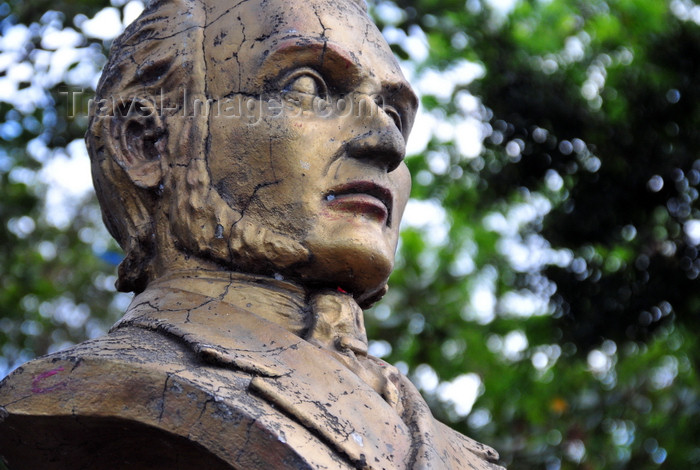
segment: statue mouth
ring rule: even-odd
[[[324,195],[324,199],[326,206],[333,210],[335,210],[368,216],[384,222],[387,226],[391,226],[393,199],[391,191],[375,183],[368,181],[356,181],[336,187],[329,191]]]

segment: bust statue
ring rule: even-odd
[[[362,310],[383,296],[393,265],[400,221],[410,190],[410,175],[402,158],[418,102],[389,48],[359,2],[351,0],[154,0],[115,42],[92,104],[87,140],[95,186],[106,225],[127,254],[119,269],[118,289],[136,294],[124,317],[106,335],[24,364],[0,384],[0,452],[11,469],[396,469],[497,469],[497,453],[435,421],[419,392],[396,368],[368,354]]]

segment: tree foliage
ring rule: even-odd
[[[402,367],[422,389],[437,416],[463,432],[497,448],[509,469],[692,468],[700,463],[700,434],[698,329],[700,216],[698,209],[700,126],[700,7],[689,0],[519,0],[511,10],[499,10],[484,0],[398,0],[373,2],[370,9],[422,96],[423,111],[414,131],[420,141],[407,159],[415,180],[390,294],[366,316],[373,352]],[[108,242],[93,199],[77,200],[64,218],[52,214],[46,170],[54,159],[77,154],[86,119],[71,112],[70,93],[92,87],[110,40],[91,36],[82,25],[108,5],[102,0],[74,2],[15,1],[2,4],[0,67],[0,172],[0,272],[2,276],[0,294],[0,373],[30,357],[103,332],[124,308],[125,297],[114,294],[113,242]],[[73,56],[46,38],[67,30]],[[61,67],[50,60],[60,55],[74,57]],[[8,36],[22,40],[10,45]]]

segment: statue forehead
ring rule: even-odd
[[[263,91],[267,81],[278,73],[298,65],[314,65],[314,60],[325,67],[370,75],[379,81],[394,82],[404,79],[395,57],[372,21],[354,0],[329,0],[252,0],[232,6],[227,2],[212,1],[207,7],[207,25],[204,39],[207,65],[207,90],[210,97],[222,97],[236,92],[249,93]],[[274,54],[283,49],[284,54]]]

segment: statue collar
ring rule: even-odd
[[[135,327],[154,331],[181,341],[205,364],[236,369],[252,375],[246,389],[268,401],[301,424],[317,433],[327,444],[339,450],[358,468],[398,468],[462,468],[466,462],[470,467],[482,470],[499,468],[487,462],[497,455],[490,449],[450,430],[433,419],[427,405],[413,385],[393,367],[366,354],[366,339],[359,307],[349,295],[334,291],[306,292],[289,283],[235,274],[222,276],[204,272],[163,278],[135,297],[126,314],[112,329]],[[242,299],[254,299],[263,294],[275,297],[277,293],[285,294],[271,305],[302,308],[305,328],[295,333],[289,328],[301,324],[292,313],[275,319],[256,313],[258,307],[251,300],[241,305]],[[385,445],[387,432],[392,434],[390,449]],[[258,287],[265,290],[253,294]]]
[[[202,270],[172,272],[150,283],[147,290],[174,290],[198,295],[230,305],[239,310],[244,310],[278,325],[297,336],[332,351],[343,351],[350,350],[359,355],[366,355],[368,344],[362,311],[352,295],[339,290],[323,289],[309,290],[279,277],[270,277],[234,272]],[[220,323],[221,327],[235,328],[235,319],[202,318],[202,315],[218,315],[213,311],[200,310],[190,320],[194,322]],[[128,315],[115,326],[127,320]]]

